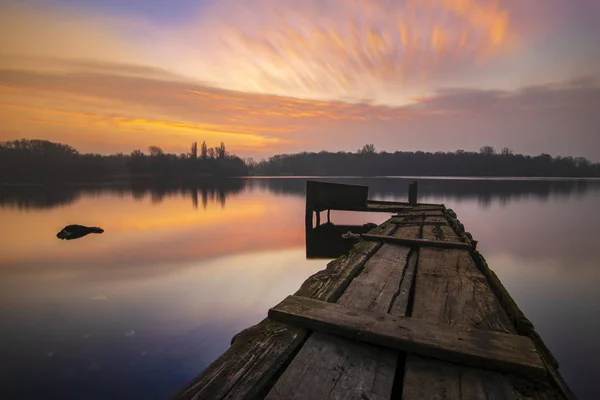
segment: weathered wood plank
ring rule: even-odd
[[[177,394],[176,398],[181,400],[222,399],[249,399],[262,398],[271,387],[274,381],[296,352],[309,336],[308,330],[286,326],[280,323],[267,318],[260,323],[241,332],[233,338],[232,345],[227,351]],[[329,263],[326,269],[315,274],[306,281],[295,294],[325,301],[336,301],[352,280],[363,268],[367,260],[382,247],[383,243],[369,242],[359,242],[347,257],[337,259]],[[388,221],[371,231],[391,235],[397,228]]]
[[[307,180],[306,184],[306,212],[313,211],[319,212],[327,209],[344,210],[350,210],[363,208],[367,206],[368,190],[368,186],[351,185]]]
[[[410,209],[412,210],[403,210],[405,211],[400,210],[397,215],[394,215],[394,217],[416,218],[423,217],[445,217],[446,215],[443,210],[439,210],[420,211]]]
[[[396,359],[388,349],[364,344],[360,344],[333,336],[320,333],[314,333],[266,397],[267,400],[280,399],[349,399],[362,400],[366,398],[377,400],[389,400],[391,395],[391,388],[381,376],[382,371],[395,371]],[[295,370],[299,365],[303,368]]]
[[[428,222],[433,223],[430,225],[424,226],[421,238],[425,240],[437,241],[452,242],[464,242],[461,238],[449,224],[447,217],[427,217],[425,220],[426,224]],[[438,225],[430,226],[434,223],[438,223],[442,221],[446,223]]]
[[[201,400],[206,399],[250,399],[260,395],[261,390],[293,354],[306,339],[307,330],[266,319],[260,323],[240,333],[230,348],[214,362],[196,379],[191,382],[178,393],[177,399]]]
[[[411,239],[402,237],[400,238],[391,236],[371,234],[362,234],[361,238],[365,240],[376,241],[382,241],[390,243],[409,246],[436,247],[450,249],[462,249],[467,250],[471,248],[469,244],[462,242],[456,242],[442,241],[419,239]]]
[[[269,317],[274,320],[285,322],[315,331],[332,334],[389,348],[447,361],[511,373],[528,374],[545,377],[545,366],[538,354],[530,338],[518,335],[486,331],[473,331],[461,330],[414,318],[394,316],[381,312],[363,311],[336,304],[289,295],[285,300],[269,310]]]
[[[447,221],[427,221],[407,220],[403,220],[393,219],[391,222],[392,224],[401,225],[447,225]]]
[[[462,250],[446,250],[431,248],[420,248],[412,316],[432,322],[468,329],[515,333],[514,327],[492,292],[484,277],[476,268],[469,252]],[[509,378],[504,374],[476,368],[463,367],[414,355],[408,355],[406,361],[405,378],[403,388],[403,399],[441,398],[461,398],[516,398]],[[485,391],[488,382],[494,382],[493,391]],[[446,396],[454,391],[458,387],[460,391],[457,396]],[[428,371],[427,377],[423,377],[423,371]],[[441,379],[436,376],[446,377]]]
[[[378,347],[324,334],[313,334],[305,344],[269,393],[267,399],[271,400],[296,399],[390,399],[398,355],[397,351],[387,349],[383,351]],[[404,275],[410,251],[409,247],[385,244],[381,248],[365,265],[364,269],[351,283],[336,303],[347,307],[382,312],[388,312],[396,299],[401,296],[404,279],[413,279]],[[394,235],[419,237],[420,227],[399,227]],[[323,380],[322,376],[331,376],[331,372],[323,371],[337,371],[337,375],[329,380]],[[340,349],[344,349],[344,357],[339,357]],[[398,307],[394,312],[405,312]],[[310,395],[307,394],[307,387],[310,387]],[[318,354],[315,349],[320,349]]]
[[[511,387],[505,380],[504,375],[496,372],[473,368],[465,367],[424,357],[408,355],[406,365],[402,399],[428,399],[461,400],[465,399],[496,400],[516,399]]]
[[[380,200],[368,200],[368,203],[377,204],[383,204],[399,206],[403,206],[412,209],[416,210],[429,211],[436,210],[434,211],[441,210],[445,210],[446,208],[444,204],[425,203],[421,203],[421,202],[416,205],[411,205],[407,202],[390,201]]]
[[[516,333],[508,317],[495,297],[485,278],[476,267],[469,252],[464,250],[452,250],[429,248],[420,248],[412,316],[433,322],[471,329],[487,330],[510,333]]]

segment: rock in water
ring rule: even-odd
[[[76,239],[87,235],[91,233],[96,233],[100,234],[104,232],[104,230],[100,228],[96,227],[88,227],[80,225],[69,225],[64,228],[57,234],[57,238],[67,240]]]

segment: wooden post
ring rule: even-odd
[[[313,208],[312,191],[309,184],[309,181],[307,181],[306,186],[305,212],[305,228],[307,231],[313,229]]]
[[[417,204],[418,188],[418,183],[419,182],[415,181],[413,183],[409,185],[409,198],[408,200],[410,205],[414,205],[413,206]]]
[[[320,211],[316,211],[316,227],[319,227],[320,225]]]
[[[327,212],[327,223],[330,223],[330,211],[332,210],[328,209]]]

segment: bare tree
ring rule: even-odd
[[[226,155],[226,151],[224,142],[221,142],[220,146],[217,151],[218,157],[220,159],[224,159]]]
[[[208,151],[206,142],[204,140],[201,146],[201,158],[203,159],[207,159],[208,155]]]
[[[193,142],[191,146],[191,148],[190,155],[192,159],[197,159],[198,155],[198,146],[197,142]]]
[[[506,156],[507,155],[513,155],[513,150],[509,149],[511,148],[505,147],[503,149],[502,147],[501,154]]]
[[[148,149],[150,156],[160,156],[164,155],[164,151],[159,147],[157,146],[149,146]]]

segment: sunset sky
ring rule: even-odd
[[[244,157],[262,158],[285,152],[332,150],[354,151],[368,142],[389,153],[398,150],[452,151],[458,149],[475,150],[484,145],[507,147],[521,153],[584,156],[600,162],[600,0],[85,0],[0,0],[0,141],[22,138],[38,138],[71,144],[82,152],[127,152],[153,144],[175,153],[188,151],[190,142],[206,140],[213,147],[224,141],[230,151]]]

